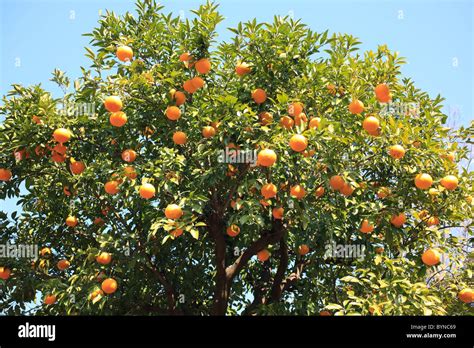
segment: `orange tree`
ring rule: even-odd
[[[86,49],[92,65],[74,82],[57,69],[52,78],[65,92],[59,99],[39,86],[14,85],[0,109],[5,118],[0,130],[0,198],[18,196],[21,212],[0,216],[2,243],[39,245],[41,255],[34,261],[18,258],[1,258],[1,310],[9,315],[29,311],[39,314],[363,314],[466,314],[473,299],[468,245],[471,232],[473,174],[457,164],[469,155],[465,144],[472,139],[473,127],[451,130],[443,125],[447,118],[441,111],[442,97],[431,98],[399,73],[404,60],[384,46],[361,54],[354,36],[313,32],[299,21],[275,16],[273,23],[239,22],[228,42],[216,43],[216,27],[223,18],[212,3],[203,4],[188,20],[163,14],[154,0],[137,1],[137,15],[107,13],[90,35],[93,49]],[[238,164],[221,154],[225,149],[249,156]],[[339,251],[347,247],[357,247],[355,257]]]

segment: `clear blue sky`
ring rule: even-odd
[[[226,19],[219,27],[220,39],[226,39],[230,35],[226,28],[255,17],[260,21],[270,21],[275,14],[284,15],[291,14],[296,18],[300,18],[315,31],[345,32],[355,35],[363,42],[362,49],[375,49],[378,44],[386,43],[390,49],[398,51],[410,62],[402,70],[403,74],[413,78],[417,86],[434,96],[439,93],[446,98],[445,112],[451,115],[449,123],[466,124],[473,118],[474,104],[474,39],[473,35],[474,0],[400,0],[396,1],[382,0],[290,0],[221,0],[220,10]],[[71,78],[79,77],[81,66],[88,66],[83,47],[88,45],[88,38],[80,35],[93,29],[99,17],[99,11],[109,9],[121,14],[128,10],[134,11],[134,0],[0,0],[0,94],[4,95],[13,83],[31,84],[42,82],[45,88],[57,93],[55,86],[48,81],[54,68],[64,69]],[[164,11],[189,16],[189,10],[197,8],[202,1],[191,0],[171,1],[161,1],[165,6]],[[0,203],[1,210],[14,211],[15,207],[12,201]]]

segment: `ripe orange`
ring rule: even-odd
[[[11,170],[3,168],[0,168],[0,181],[9,181],[11,179],[12,175],[12,174]]]
[[[121,127],[127,123],[127,117],[125,113],[121,111],[117,112],[112,112],[109,118],[110,124],[116,127]]]
[[[252,70],[250,65],[244,62],[240,62],[242,63],[237,64],[235,68],[235,71],[237,75],[242,77],[242,76],[246,75],[252,71],[250,70]]]
[[[284,208],[280,207],[276,207],[272,209],[272,214],[275,219],[279,220],[283,219],[284,212]]]
[[[183,62],[186,62],[192,60],[192,56],[189,52],[185,52],[183,53],[179,56],[179,60]]]
[[[109,96],[105,98],[104,102],[104,106],[106,110],[113,113],[121,110],[123,106],[121,99],[117,96]]]
[[[40,250],[40,255],[43,256],[51,255],[51,249],[47,247],[45,247]]]
[[[107,265],[111,262],[112,258],[112,254],[107,252],[102,252],[96,257],[96,260],[99,264],[103,265]]]
[[[427,226],[435,226],[439,224],[440,222],[439,218],[435,216],[430,216],[426,222]]]
[[[328,311],[320,311],[319,315],[322,316],[331,316],[331,313]]]
[[[289,129],[293,128],[294,124],[294,120],[290,117],[288,116],[283,116],[280,120],[280,124],[283,128],[288,129]]]
[[[206,74],[210,71],[211,67],[211,62],[206,58],[202,58],[195,63],[195,67],[196,71],[200,74]]]
[[[183,89],[187,92],[191,94],[195,93],[197,90],[197,89],[194,85],[192,81],[193,80],[186,80],[183,84]]]
[[[380,187],[377,193],[377,196],[381,199],[385,198],[391,194],[391,190],[387,187]]]
[[[382,254],[384,252],[384,248],[382,247],[377,247],[376,249],[375,247],[375,252],[378,254]]]
[[[68,216],[66,219],[66,225],[70,227],[73,227],[77,226],[78,222],[78,219],[76,217],[72,216]]]
[[[119,186],[120,185],[118,181],[114,180],[107,182],[104,186],[105,192],[111,195],[115,195],[116,194],[120,191]]]
[[[277,196],[277,188],[274,184],[270,183],[269,183],[262,186],[261,190],[261,194],[263,195],[265,199],[269,199]]]
[[[119,60],[124,62],[129,61],[131,61],[133,56],[133,49],[128,46],[122,45],[124,46],[119,46],[116,51],[116,55]]]
[[[303,111],[303,104],[300,102],[294,102],[288,105],[288,114],[291,116],[295,116],[293,117],[300,115]]]
[[[369,116],[365,118],[362,125],[365,130],[370,133],[373,133],[377,131],[380,125],[379,120],[375,117],[373,116]]]
[[[0,266],[0,279],[7,280],[8,280],[11,274],[11,270],[8,268],[2,266],[1,268]]]
[[[137,177],[137,172],[136,172],[134,167],[132,166],[126,166],[123,168],[123,172],[126,177],[132,180],[136,179]]]
[[[166,113],[166,117],[170,120],[174,121],[178,120],[181,116],[181,110],[176,106],[168,106],[165,113]]]
[[[260,121],[262,126],[265,126],[272,123],[273,121],[273,116],[271,113],[267,112],[263,112],[259,114]]]
[[[296,185],[291,187],[290,190],[290,195],[295,198],[297,199],[301,199],[305,197],[306,193],[304,187],[298,184]]]
[[[390,101],[391,99],[391,94],[388,86],[384,83],[377,85],[374,90],[377,100],[382,103],[386,103]]]
[[[321,119],[318,117],[312,117],[309,122],[309,128],[312,129],[318,128],[320,124]]]
[[[266,249],[262,249],[264,250],[260,250],[257,254],[257,257],[259,261],[264,262],[268,260],[270,256],[270,252]]]
[[[265,102],[267,98],[267,94],[266,93],[263,89],[257,88],[252,93],[252,97],[256,104],[261,104]]]
[[[165,216],[169,219],[178,219],[183,215],[183,211],[182,210],[178,205],[174,204],[169,204],[165,209]]]
[[[100,226],[104,224],[105,222],[102,218],[98,217],[96,217],[93,222],[94,225]]]
[[[45,296],[44,300],[44,304],[48,305],[52,305],[53,304],[56,302],[56,296],[52,294],[49,294]]]
[[[43,124],[43,122],[39,116],[34,115],[33,117],[32,115],[32,121],[36,124],[41,125],[39,124]]]
[[[116,291],[118,286],[116,281],[112,278],[108,278],[104,280],[101,285],[102,290],[107,294],[111,294],[115,292]]]
[[[154,197],[156,192],[156,190],[154,186],[152,184],[148,183],[145,183],[140,186],[139,191],[140,196],[145,199],[150,199]]]
[[[273,150],[269,149],[263,149],[258,153],[257,160],[258,164],[262,166],[267,167],[271,166],[275,163],[277,159],[277,155],[276,154]]]
[[[455,162],[456,158],[456,156],[455,152],[448,152],[445,156],[445,158],[452,162]]]
[[[175,228],[177,229],[172,230],[168,233],[171,233],[169,234],[176,238],[182,235],[184,231],[180,228]]]
[[[104,294],[104,293],[101,289],[97,289],[95,290],[90,294],[89,298],[90,300],[94,300],[98,295],[103,296]]]
[[[129,149],[122,151],[121,157],[124,161],[130,163],[134,162],[137,156],[137,154],[134,150],[130,149]]]
[[[214,127],[210,126],[204,126],[202,130],[202,136],[203,134],[204,138],[208,138],[213,137],[216,133],[216,131]]]
[[[52,150],[57,153],[61,155],[67,154],[66,153],[68,148],[61,143],[56,145],[55,145]]]
[[[440,180],[440,184],[445,188],[448,190],[454,190],[457,188],[458,184],[458,179],[456,176],[452,175],[447,175]]]
[[[63,259],[59,261],[58,260],[57,267],[58,269],[62,271],[66,269],[70,266],[70,262],[68,260],[64,259]]]
[[[345,180],[341,176],[337,175],[335,175],[330,178],[329,183],[332,189],[335,190],[339,190],[343,188],[345,184]]]
[[[232,225],[227,227],[226,233],[231,237],[235,237],[236,236],[240,233],[240,229],[238,225],[232,224]]]
[[[400,145],[394,145],[389,148],[389,154],[392,158],[396,159],[400,159],[404,157],[405,153],[405,149]]]
[[[345,196],[349,196],[353,193],[354,189],[351,184],[347,183],[344,183],[343,187],[340,190],[341,193]]]
[[[68,130],[64,128],[57,128],[53,133],[53,137],[55,140],[56,141],[62,144],[63,143],[65,143],[70,140],[71,136],[71,132]]]
[[[176,107],[177,106],[183,105],[186,101],[186,96],[183,92],[179,91],[176,91],[173,96],[174,99],[176,103]]]
[[[184,132],[180,131],[178,131],[174,133],[172,139],[173,137],[173,142],[178,145],[182,145],[186,144],[187,140],[187,136]]]
[[[292,149],[297,152],[301,152],[305,150],[307,148],[308,144],[307,138],[304,136],[300,134],[296,134],[291,137],[289,144],[291,148]]]
[[[307,117],[305,113],[300,113],[294,117],[295,123],[296,126],[300,126],[302,124],[306,125],[308,121]]]
[[[352,100],[348,107],[350,113],[355,114],[359,114],[363,112],[364,110],[364,104],[359,100],[356,99]]]
[[[374,228],[374,225],[370,224],[368,220],[366,219],[365,218],[362,222],[359,230],[363,233],[369,233],[373,232]]]
[[[429,266],[433,266],[439,264],[441,259],[441,255],[439,251],[434,249],[427,249],[422,255],[422,261],[425,265]]]
[[[471,288],[464,288],[466,289],[462,289],[458,294],[458,296],[461,301],[465,303],[470,303],[474,302],[474,290]]]
[[[201,77],[197,76],[190,80],[193,87],[197,90],[203,87],[205,82],[204,81]]]
[[[315,193],[316,197],[320,197],[324,195],[325,191],[325,188],[323,186],[319,186],[315,191]]]
[[[406,217],[404,213],[403,212],[397,215],[393,215],[390,220],[391,224],[398,228],[402,227],[403,225],[406,221]]]
[[[430,188],[433,182],[433,181],[432,177],[428,174],[424,173],[421,173],[416,175],[414,180],[415,184],[416,187],[420,189],[425,190]]]
[[[70,169],[71,171],[74,175],[78,175],[82,173],[85,169],[85,164],[81,161],[71,161],[70,165]]]
[[[309,245],[303,244],[299,246],[298,251],[299,255],[301,255],[302,256],[307,254],[310,250],[308,246]]]

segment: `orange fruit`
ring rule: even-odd
[[[263,149],[258,153],[257,160],[258,164],[262,166],[267,167],[271,166],[275,163],[277,159],[277,155],[276,154],[273,150],[269,149]]]
[[[294,120],[290,117],[288,116],[283,116],[280,120],[280,124],[283,128],[288,129],[289,129],[293,128],[294,124]]]
[[[119,46],[116,51],[116,55],[119,60],[123,62],[131,61],[133,56],[133,49],[128,46],[122,45],[124,46]]]
[[[426,222],[427,225],[430,226],[435,226],[439,224],[440,222],[439,218],[435,216],[431,216],[431,218],[430,216]]]
[[[384,252],[384,248],[382,247],[377,247],[376,249],[375,247],[375,252],[378,254],[382,254]]]
[[[174,204],[169,204],[165,209],[165,216],[169,219],[174,219],[172,220],[178,219],[183,215],[183,211],[182,210],[178,205]]]
[[[174,121],[178,120],[181,116],[181,110],[176,106],[168,106],[165,113],[166,113],[166,117],[170,120]]]
[[[44,297],[44,304],[49,305],[51,305],[55,303],[56,301],[56,296],[52,294],[49,294]]]
[[[273,121],[273,116],[271,113],[267,112],[263,112],[259,114],[260,121],[262,126],[265,126],[272,123]]]
[[[94,300],[98,295],[103,296],[104,294],[104,292],[100,289],[98,289],[94,291],[90,294],[89,298],[90,300]]]
[[[154,186],[152,184],[148,183],[145,183],[140,186],[139,191],[140,196],[145,199],[150,199],[154,197],[156,192],[156,190]]]
[[[300,126],[302,124],[306,125],[308,121],[307,117],[305,113],[300,113],[294,117],[295,123],[296,126]]]
[[[11,274],[11,270],[8,268],[2,266],[1,268],[0,266],[0,279],[7,280],[8,280]]]
[[[72,161],[70,164],[70,170],[74,175],[78,175],[82,173],[85,169],[85,164],[81,161]]]
[[[387,187],[380,187],[377,193],[377,196],[381,199],[385,198],[391,194],[391,190]]]
[[[405,153],[405,149],[400,145],[394,145],[389,148],[389,154],[392,158],[396,159],[400,159],[404,157]]]
[[[347,183],[344,183],[343,187],[340,190],[341,193],[345,196],[349,196],[353,193],[354,189],[351,184]]]
[[[197,90],[197,89],[194,85],[192,81],[193,80],[188,80],[183,83],[183,89],[187,92],[191,94],[196,92]]]
[[[356,99],[352,100],[348,107],[350,113],[355,114],[359,114],[363,112],[364,110],[364,104],[359,100]]]
[[[298,247],[298,251],[299,255],[301,255],[302,256],[307,254],[310,250],[308,246],[309,245],[303,244]]]
[[[300,102],[294,102],[288,105],[288,114],[291,116],[297,116],[303,112],[303,104]]]
[[[116,194],[120,191],[119,186],[120,185],[118,181],[114,180],[107,182],[104,186],[105,192],[111,195],[115,195]]]
[[[263,89],[257,88],[251,94],[253,99],[257,104],[261,104],[265,102],[267,98],[267,94],[266,93]]]
[[[272,209],[272,214],[274,218],[275,219],[279,220],[283,219],[284,212],[284,208],[280,207],[276,207]]]
[[[251,66],[248,64],[244,62],[240,62],[242,63],[237,64],[235,68],[235,71],[237,75],[242,77],[242,76],[246,75],[251,72]]]
[[[380,125],[380,123],[378,119],[375,117],[373,116],[369,116],[365,118],[362,125],[363,125],[364,130],[365,130],[370,133],[373,133],[377,131]]]
[[[216,131],[214,127],[210,126],[204,126],[202,130],[202,136],[203,134],[204,138],[208,138],[213,137],[216,133]]]
[[[262,249],[264,250],[260,250],[257,254],[257,257],[260,262],[264,262],[268,260],[270,256],[270,252],[266,249]]]
[[[76,217],[72,216],[68,216],[66,219],[66,225],[70,227],[73,227],[77,226],[78,222],[78,219]]]
[[[322,316],[331,316],[331,313],[328,311],[320,311],[319,315]]]
[[[321,120],[319,117],[312,117],[309,122],[309,128],[312,129],[318,128],[320,124]]]
[[[307,147],[308,146],[308,142],[306,137],[300,134],[296,134],[291,137],[289,144],[292,150],[297,151],[295,152],[300,152],[304,151]]]
[[[396,227],[399,228],[403,226],[403,225],[406,221],[406,217],[404,213],[403,212],[397,215],[393,215],[390,220],[390,223]]]
[[[231,237],[235,237],[236,236],[240,233],[240,229],[237,225],[233,224],[232,225],[227,227],[226,233]]]
[[[182,235],[184,231],[180,228],[175,228],[177,229],[172,230],[168,233],[171,233],[169,234],[176,238]]]
[[[56,145],[55,145],[52,150],[57,153],[62,155],[66,154],[68,148],[61,143]]]
[[[191,82],[192,84],[195,89],[196,90],[197,90],[203,87],[205,82],[204,81],[201,77],[197,76],[193,78],[192,77]]]
[[[71,136],[71,132],[68,130],[64,128],[57,128],[53,133],[53,137],[55,140],[56,141],[62,144],[63,143],[65,143],[70,140]]]
[[[0,168],[0,181],[9,181],[11,179],[12,175],[12,174],[11,170],[3,168]]]
[[[458,184],[458,179],[456,176],[452,175],[447,175],[440,180],[440,184],[445,188],[448,190],[454,190],[457,188]]]
[[[105,222],[102,218],[98,217],[96,217],[93,222],[94,225],[100,226],[104,224]]]
[[[104,280],[101,285],[102,290],[107,294],[111,294],[115,292],[116,291],[118,286],[116,281],[112,278],[108,278]]]
[[[415,184],[416,187],[420,189],[425,190],[430,188],[433,182],[433,181],[432,177],[428,174],[424,173],[421,173],[416,175],[414,180]]]
[[[66,155],[64,154],[60,154],[54,151],[53,150],[51,158],[54,162],[58,163],[62,163],[66,161]]]
[[[320,197],[324,195],[325,191],[325,188],[323,186],[319,186],[315,191],[315,193],[316,197]]]
[[[264,197],[265,199],[269,199],[277,196],[277,188],[274,184],[270,183],[269,183],[261,187],[261,193]]]
[[[470,303],[474,302],[474,290],[471,288],[467,288],[463,289],[458,293],[458,297],[462,302],[466,303]]]
[[[192,57],[189,52],[185,52],[183,53],[179,56],[179,60],[183,62],[186,62],[192,60]]]
[[[377,100],[382,103],[386,103],[390,101],[391,99],[391,94],[388,85],[384,83],[377,85],[374,90]]]
[[[32,115],[32,120],[34,123],[40,125],[38,124],[43,124],[43,122],[39,116],[34,115],[33,117]]]
[[[206,58],[202,58],[195,63],[195,67],[196,71],[200,74],[207,74],[211,69],[211,62]]]
[[[63,259],[59,261],[58,260],[57,267],[58,269],[62,271],[66,269],[70,266],[70,262],[68,260],[64,259]]]
[[[134,167],[132,166],[127,166],[123,168],[123,172],[126,177],[132,180],[136,179],[137,178],[137,174]]]
[[[336,175],[335,175],[330,178],[329,183],[332,189],[335,190],[339,190],[343,188],[345,184],[345,181],[342,176]]]
[[[51,255],[51,249],[47,247],[45,247],[40,250],[40,255],[42,256]]]
[[[134,162],[137,156],[137,153],[132,149],[127,149],[122,152],[121,157],[124,161],[130,163]]]
[[[181,131],[178,131],[174,133],[172,138],[174,143],[178,145],[182,145],[186,144],[187,140],[187,136],[185,133]]]
[[[179,91],[176,91],[173,96],[174,99],[176,103],[176,107],[177,106],[183,105],[186,101],[186,96],[183,92]]]
[[[127,117],[125,113],[121,111],[117,112],[112,112],[109,118],[110,124],[116,127],[121,127],[127,123]]]
[[[105,98],[104,102],[104,106],[107,111],[114,113],[119,111],[122,109],[123,105],[121,100],[120,97],[116,96],[109,96]]]
[[[370,224],[368,220],[366,219],[365,218],[362,222],[359,230],[363,233],[369,233],[373,232],[374,228],[374,225]]]
[[[434,249],[427,249],[422,255],[422,261],[425,265],[429,266],[433,266],[439,264],[441,259],[441,255],[439,251]]]
[[[96,257],[96,260],[99,264],[103,265],[107,265],[111,262],[112,258],[112,254],[107,252],[102,252]]]
[[[296,185],[291,187],[290,190],[290,195],[295,198],[297,199],[301,199],[305,197],[306,193],[304,187],[298,184]]]
[[[449,152],[443,157],[452,162],[455,162],[456,158],[456,156],[455,152]]]

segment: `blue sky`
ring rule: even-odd
[[[274,14],[289,15],[300,18],[315,31],[345,32],[356,36],[363,42],[362,49],[376,49],[377,45],[386,43],[390,49],[400,52],[409,62],[402,70],[404,75],[413,78],[417,86],[433,96],[439,93],[445,97],[445,111],[450,117],[449,124],[468,124],[472,117],[474,109],[474,36],[473,32],[474,4],[473,0],[400,0],[396,1],[384,0],[291,0],[221,0],[220,10],[226,19],[219,27],[220,39],[227,39],[230,34],[226,28],[255,17],[260,21],[271,21]],[[13,83],[31,84],[42,82],[45,88],[54,92],[59,92],[49,79],[54,68],[60,68],[73,78],[80,76],[80,66],[88,66],[84,48],[88,43],[88,38],[80,35],[93,29],[99,17],[99,11],[109,9],[121,14],[128,10],[134,11],[134,0],[0,0],[0,94],[4,95]],[[164,11],[189,16],[189,10],[197,8],[202,1],[183,0],[179,1],[161,1],[165,6]],[[13,201],[0,202],[2,210],[12,211],[16,209]]]

